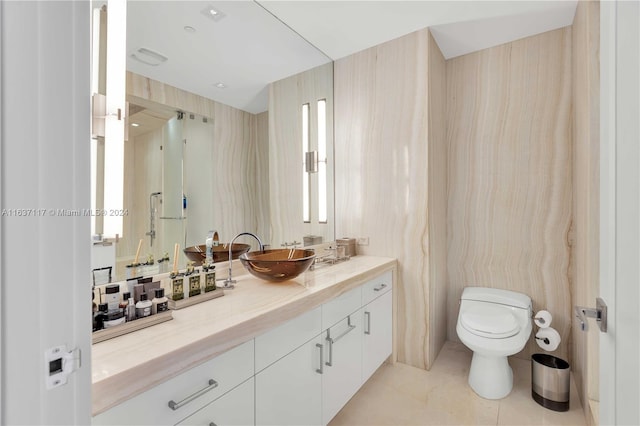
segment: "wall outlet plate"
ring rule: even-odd
[[[368,246],[369,244],[369,237],[358,237],[357,240],[357,244],[361,246]]]

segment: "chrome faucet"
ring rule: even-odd
[[[205,261],[207,265],[213,262],[213,246],[219,246],[219,239],[217,231],[210,230],[207,235],[205,243],[206,245],[206,256]]]
[[[233,289],[236,281],[232,279],[232,247],[235,240],[241,236],[246,235],[251,236],[257,240],[259,244],[260,251],[264,251],[264,245],[258,236],[252,233],[248,232],[242,232],[234,237],[231,241],[229,245],[228,260],[229,264],[228,277],[224,282],[223,288],[228,289]]]

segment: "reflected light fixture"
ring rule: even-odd
[[[104,187],[104,211],[114,213],[123,210],[124,174],[124,147],[125,121],[123,115],[125,108],[126,58],[126,2],[121,0],[109,0],[107,4],[107,49],[106,80],[106,105],[105,132],[105,156],[104,181],[110,183]],[[109,237],[123,236],[123,218],[121,214],[105,214],[103,225],[103,235]]]
[[[208,5],[208,6],[204,8],[201,12],[201,13],[214,21],[218,21],[222,19],[226,16],[223,12],[218,9],[213,7],[212,5]]]
[[[214,84],[215,87],[219,89],[224,89],[228,87],[225,83],[219,82],[218,82]]]

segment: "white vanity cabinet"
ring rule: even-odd
[[[363,301],[364,305],[362,309],[363,318],[362,337],[362,383],[366,382],[371,376],[392,353],[393,343],[392,310],[392,280],[391,271],[369,282],[363,287]]]
[[[342,408],[392,352],[392,273],[389,271],[320,305],[297,316],[206,362],[187,371],[94,417],[93,425],[139,424],[168,425],[326,425]]]
[[[254,414],[254,379],[251,378],[190,416],[178,423],[178,425],[225,426],[225,425],[242,426],[252,425],[255,423]]]
[[[173,425],[189,416],[225,394],[254,375],[254,341],[250,340],[214,358],[179,375],[92,418],[92,425]]]

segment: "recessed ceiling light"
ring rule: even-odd
[[[196,29],[194,27],[190,26],[186,25],[188,26],[184,26],[184,31],[190,33],[195,33],[196,31]]]
[[[225,83],[219,82],[214,84],[215,87],[220,89],[224,89],[228,87]]]
[[[137,123],[131,123],[131,126],[134,127],[138,127],[141,125]]]
[[[218,21],[222,19],[226,16],[223,12],[216,8],[210,5],[209,5],[200,12],[203,14],[214,21]]]

